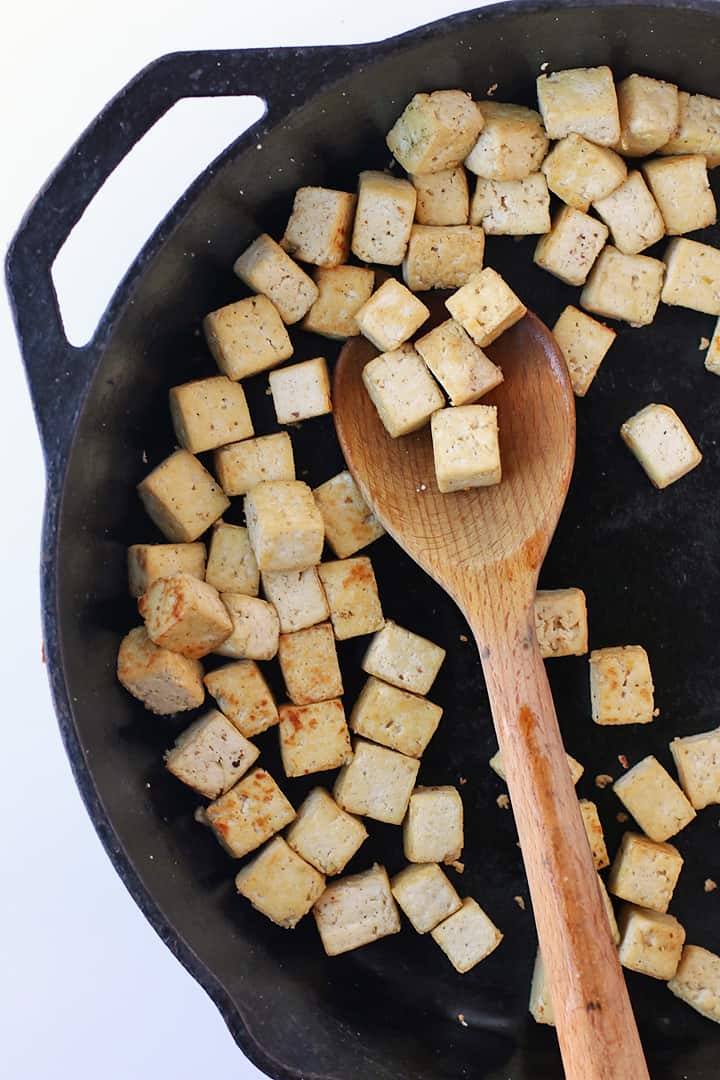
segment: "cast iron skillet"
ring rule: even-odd
[[[230,267],[238,252],[262,229],[279,236],[299,183],[353,187],[358,168],[388,165],[382,134],[415,90],[462,86],[481,97],[496,82],[498,99],[532,103],[535,76],[544,60],[554,68],[609,63],[619,77],[638,70],[718,97],[719,8],[713,3],[608,4],[508,4],[454,17],[389,41],[358,47],[242,50],[168,55],[149,66],[114,99],[69,153],[23,220],[7,259],[8,282],[46,458],[47,490],[42,576],[46,652],[57,714],[76,778],[96,829],[126,886],[162,938],[214,999],[244,1052],[272,1077],[332,1080],[561,1077],[554,1034],[529,1020],[525,1007],[535,944],[532,916],[511,899],[527,895],[511,814],[495,805],[502,786],[486,768],[494,740],[477,657],[462,619],[450,601],[385,538],[371,549],[387,614],[450,647],[447,662],[432,694],[447,714],[423,762],[423,783],[457,783],[462,776],[468,840],[462,893],[475,895],[506,932],[503,946],[470,975],[458,977],[433,942],[410,931],[339,959],[324,959],[311,918],[292,934],[273,927],[233,894],[234,865],[191,816],[198,799],[162,773],[159,756],[188,717],[176,722],[153,718],[119,688],[114,675],[118,637],[138,620],[125,589],[125,545],[159,538],[140,510],[134,486],[174,445],[165,398],[169,386],[214,369],[197,327],[204,313],[243,295]],[[652,751],[669,765],[668,739],[717,725],[720,673],[715,654],[720,636],[717,479],[720,467],[720,386],[703,368],[697,341],[710,333],[710,318],[662,307],[653,327],[631,332],[624,326],[587,399],[578,402],[578,457],[572,492],[541,578],[546,586],[579,585],[588,593],[593,646],[640,642],[649,649],[661,712],[652,729],[598,729],[589,720],[586,659],[568,659],[548,665],[568,750],[590,766],[578,790],[599,803],[612,851],[622,831],[612,790],[596,790],[594,773],[620,774],[619,753],[634,761]],[[172,104],[183,97],[257,93],[268,102],[265,117],[225,152],[189,190],[136,259],[87,348],[71,348],[64,337],[49,273],[53,259],[88,202],[126,152]],[[661,983],[628,976],[654,1080],[710,1080],[718,1075],[720,1030],[674,999]],[[662,494],[653,489],[617,437],[620,421],[653,399],[676,407],[706,454],[702,467]],[[717,808],[710,808],[676,840],[687,861],[672,907],[692,941],[720,952],[717,896],[702,892],[705,877],[720,878]],[[530,265],[534,240],[488,242],[489,260],[548,323],[578,294]],[[292,434],[303,475],[317,485],[342,467],[331,419],[308,422]],[[375,856],[395,871],[402,862],[399,830],[378,826],[349,869],[362,869]],[[274,428],[263,376],[250,381],[250,403],[259,431]],[[348,705],[358,691],[357,661],[364,642],[345,643]],[[273,731],[261,739],[265,763],[280,776]],[[318,345],[298,335],[297,359],[316,353]],[[291,796],[297,804],[305,787],[295,782]],[[719,242],[717,229],[698,238]]]

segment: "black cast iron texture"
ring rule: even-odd
[[[131,541],[160,539],[140,510],[134,486],[174,445],[165,396],[170,385],[214,370],[198,330],[203,314],[244,294],[230,267],[235,256],[262,229],[280,235],[297,185],[317,182],[352,189],[358,169],[389,164],[382,136],[407,99],[418,90],[461,86],[481,97],[497,82],[497,99],[532,103],[535,77],[544,60],[553,68],[609,63],[619,76],[638,70],[717,97],[720,9],[714,4],[507,4],[453,17],[383,43],[340,48],[236,50],[169,55],[149,66],[112,101],[68,155],[29,211],[7,256],[8,283],[46,458],[47,494],[42,567],[43,608],[48,665],[60,726],[79,787],[102,841],[129,890],[161,937],[213,997],[243,1051],[271,1077],[352,1080],[560,1077],[554,1034],[530,1021],[525,1008],[535,945],[532,915],[511,900],[527,894],[511,814],[495,805],[502,786],[485,765],[495,745],[477,654],[454,605],[385,537],[371,549],[387,614],[449,647],[448,660],[432,694],[447,714],[423,761],[421,781],[463,784],[468,840],[460,892],[475,895],[506,932],[502,947],[470,975],[457,977],[433,942],[410,931],[342,958],[324,958],[310,917],[293,934],[275,928],[233,895],[233,864],[191,816],[198,799],[162,773],[160,754],[187,720],[154,719],[119,688],[114,675],[118,637],[138,620],[125,589],[125,549]],[[712,319],[662,307],[654,326],[636,332],[623,327],[587,399],[578,402],[578,457],[570,498],[541,577],[545,586],[580,585],[588,595],[593,647],[640,642],[649,649],[661,712],[652,729],[597,729],[589,719],[586,659],[569,659],[548,665],[568,749],[588,766],[578,790],[599,803],[612,851],[624,827],[616,821],[617,799],[592,784],[595,773],[620,774],[619,753],[634,761],[652,751],[668,765],[668,739],[717,725],[720,675],[715,653],[720,635],[717,484],[720,393],[697,348]],[[173,103],[184,97],[255,93],[267,100],[267,114],[198,179],[152,237],[122,282],[90,346],[75,350],[65,341],[49,273],[54,257],[91,198],[129,149]],[[631,990],[654,1080],[709,1080],[718,1076],[720,1030],[681,1004],[660,983],[630,975]],[[617,438],[620,421],[653,399],[676,407],[706,454],[702,467],[663,493],[655,491]],[[693,941],[720,952],[717,896],[703,893],[704,878],[719,877],[718,808],[709,809],[676,840],[687,861],[672,907]],[[549,324],[577,293],[531,266],[533,240],[489,239],[488,259]],[[303,477],[316,485],[342,467],[331,419],[306,423],[292,436]],[[402,863],[400,831],[374,825],[371,840],[349,868],[360,869],[376,856],[394,872]],[[263,376],[247,384],[257,430],[275,428]],[[343,644],[348,706],[357,694],[362,641]],[[272,731],[259,740],[271,772],[280,772]],[[296,333],[298,360],[318,352],[317,343]],[[291,787],[296,804],[309,783]],[[720,240],[715,228],[698,239]]]

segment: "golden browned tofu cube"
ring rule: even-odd
[[[678,833],[697,816],[695,811],[679,787],[655,757],[649,755],[638,763],[615,782],[613,789],[625,807],[650,839],[658,843],[662,843]]]
[[[313,359],[278,369],[269,373],[269,383],[278,423],[283,424],[291,424],[330,413],[332,409],[330,385],[326,360],[321,356]]]
[[[644,255],[627,256],[608,244],[600,254],[580,297],[580,305],[587,310],[601,316],[625,321],[634,327],[652,324],[659,303],[665,269],[664,262]]]
[[[172,576],[183,571],[204,581],[205,575],[206,551],[205,544],[197,542],[184,544],[135,544],[128,547],[128,572],[130,595],[135,598],[142,596],[153,582],[159,578]]]
[[[304,330],[337,340],[343,340],[361,333],[356,318],[357,313],[373,293],[375,275],[373,269],[353,266],[338,266],[331,268],[319,268],[313,276],[319,291],[318,297],[301,324]]]
[[[138,493],[147,513],[167,539],[174,542],[191,542],[196,540],[229,508],[229,501],[210,473],[206,470],[197,458],[184,449],[174,452],[151,472],[138,486]]]
[[[156,714],[167,715],[195,708],[203,704],[204,694],[202,678],[202,666],[198,660],[191,659],[154,644],[148,635],[145,626],[133,628],[122,640],[117,657],[117,677],[123,687],[144,704],[147,709]]]
[[[469,212],[469,192],[467,176],[462,164],[439,172],[410,175],[410,179],[417,191],[417,201],[415,215],[416,222],[420,224],[438,226],[462,225],[468,222]]]
[[[267,771],[258,767],[205,809],[205,819],[226,851],[234,858],[240,858],[257,848],[294,819],[295,811],[281,790]]]
[[[720,727],[716,729],[687,737],[674,739],[669,743],[682,788],[694,808],[698,810],[720,802]]]
[[[338,768],[346,763],[352,756],[350,738],[342,702],[337,699],[302,706],[282,705],[279,710],[280,718],[279,732],[281,757],[286,776],[293,777]]]
[[[670,980],[676,973],[681,958],[685,935],[685,930],[674,916],[644,909],[632,904],[623,904],[618,921],[621,934],[618,956],[621,964],[628,969],[665,981]]]
[[[679,851],[672,844],[656,843],[637,833],[626,832],[613,862],[608,881],[609,890],[616,896],[639,906],[664,913],[668,908],[683,865],[683,859]]]
[[[411,232],[406,255],[402,265],[404,281],[413,292],[441,289],[458,288],[467,283],[473,275],[482,270],[485,241],[483,229],[475,225],[441,226],[414,225]]]
[[[676,238],[670,242],[663,257],[666,269],[662,297],[663,302],[669,305],[684,307],[712,315],[720,315],[720,250],[687,238]]]
[[[394,278],[388,278],[377,290],[356,314],[356,320],[361,333],[379,349],[383,351],[388,351],[396,349],[409,339],[429,317],[429,310],[410,290]]]
[[[478,178],[471,206],[470,219],[472,224],[482,226],[485,233],[493,235],[525,235],[544,234],[550,230],[550,198],[546,179],[540,171],[520,180],[501,181]]]
[[[205,578],[207,582],[220,592],[238,592],[250,596],[257,596],[259,589],[259,572],[246,528],[219,522],[213,528]]]
[[[216,589],[212,586],[188,574],[181,573],[170,577],[156,580],[138,603],[139,610],[144,619],[149,636],[156,644],[191,658],[198,659],[217,649],[232,631],[232,621]]]
[[[204,683],[208,691],[216,701],[219,708],[243,735],[250,738],[266,730],[278,722],[279,716],[272,693],[256,662],[249,660],[241,660],[221,667],[205,675]]]
[[[263,572],[300,571],[317,564],[320,560],[324,543],[324,523],[310,488],[303,481],[266,481],[257,485],[245,496],[244,505],[246,520],[251,542],[259,568]]]
[[[574,393],[579,397],[585,396],[603,360],[617,336],[616,331],[599,322],[572,305],[568,305],[563,311],[554,326],[552,332],[567,364]]]
[[[329,605],[331,622],[337,639],[343,640],[375,632],[382,628],[384,621],[376,580],[370,559],[364,556],[320,564],[318,571]]]
[[[428,863],[408,866],[393,877],[391,883],[393,896],[418,933],[423,934],[433,930],[437,925],[456,911],[463,905],[455,889],[441,868],[435,864]]]
[[[620,136],[618,148],[625,156],[642,157],[652,153],[667,143],[677,129],[679,121],[679,104],[678,87],[672,84],[633,73],[616,86],[620,118]]]
[[[654,690],[648,657],[644,648],[640,646],[620,646],[594,650],[590,653],[590,688],[593,722],[604,725],[619,724],[649,723],[653,720],[654,700]]]
[[[387,135],[386,142],[396,159],[408,173],[435,173],[460,164],[471,150],[483,126],[483,117],[479,107],[466,92],[459,90],[439,90],[430,94],[422,93],[415,95]]]
[[[496,271],[489,267],[484,269],[445,302],[450,315],[459,322],[476,344],[483,348],[490,344],[526,314],[525,306]]]
[[[229,378],[236,381],[276,366],[293,355],[293,347],[279,311],[267,296],[255,295],[226,306],[207,315],[203,323],[207,343],[220,371]]]
[[[362,667],[365,672],[401,689],[422,695],[429,691],[447,654],[444,649],[425,638],[401,627],[391,620],[386,620],[384,628],[375,634],[362,661]]]
[[[464,844],[463,805],[458,791],[452,786],[436,786],[432,787],[418,787],[412,792],[403,826],[403,844],[405,857],[411,863],[454,863],[460,858]]]
[[[176,436],[181,446],[193,453],[199,453],[252,436],[254,431],[243,388],[223,375],[187,382],[170,390],[170,409]]]
[[[556,214],[550,232],[540,238],[534,251],[534,263],[569,285],[580,285],[584,283],[608,237],[608,229],[604,224],[584,213],[567,206]]]
[[[702,455],[685,426],[673,409],[666,405],[652,403],[645,407],[621,425],[620,433],[622,438],[644,469],[654,486],[661,489],[681,478],[701,463]]]
[[[222,600],[232,620],[232,633],[214,650],[221,655],[235,659],[270,660],[277,654],[280,630],[278,615],[273,605],[261,599],[236,592],[223,592]]]
[[[572,132],[582,135],[590,141],[603,146],[615,146],[620,138],[620,125],[618,105],[612,71],[606,65],[601,67],[568,69],[541,75],[537,80],[537,93],[539,106],[548,136],[552,139],[561,139]]]
[[[411,433],[423,427],[434,413],[443,408],[445,400],[423,360],[412,345],[406,344],[395,349],[382,353],[364,366],[362,373],[363,383],[388,434],[394,438]]]
[[[640,172],[632,171],[621,185],[610,195],[594,202],[594,208],[610,230],[614,244],[625,255],[635,255],[656,243],[665,235],[665,224],[659,209]]]
[[[590,800],[580,799],[580,806],[581,813],[596,870],[603,869],[609,865],[609,859],[602,826],[596,804]]]
[[[692,154],[702,154],[707,160],[708,167],[713,168],[720,164],[720,100],[699,94],[690,94],[680,91],[678,97],[678,124],[668,141],[658,149],[661,155]]]
[[[371,675],[366,682],[353,708],[350,718],[352,732],[411,757],[420,758],[437,728],[443,712],[442,708],[422,697],[397,688]]]
[[[282,319],[287,324],[296,323],[305,315],[317,298],[318,290],[314,282],[286,252],[268,234],[262,234],[236,260],[233,267],[234,273],[252,290],[265,296],[274,304]]]
[[[557,142],[542,164],[542,171],[546,178],[548,188],[569,206],[586,213],[591,204],[612,194],[623,182],[627,175],[627,167],[622,158],[614,151],[596,144],[575,133],[571,133]]]
[[[455,969],[462,974],[470,970],[494,951],[502,941],[503,935],[473,898],[466,898],[458,911],[451,915],[431,931],[432,937],[446,955]]]
[[[215,799],[228,790],[244,775],[259,755],[259,750],[243,736],[219,710],[212,710],[198,719],[178,736],[173,747],[165,755],[165,767],[178,779],[200,794],[210,799]]]
[[[548,149],[548,138],[540,116],[536,111],[517,105],[486,100],[479,103],[484,122],[483,128],[465,160],[466,167],[478,176],[487,179],[506,181],[520,180],[538,171]]]
[[[346,469],[314,489],[314,496],[323,518],[326,540],[338,558],[347,558],[385,534],[384,530],[362,496],[350,473]]]
[[[404,258],[413,222],[417,197],[415,189],[410,182],[379,171],[363,171],[359,177],[357,205],[351,245],[353,254],[362,262],[386,265],[400,265]]]
[[[280,244],[285,251],[299,261],[325,267],[334,267],[346,262],[350,252],[350,242],[356,199],[354,194],[321,187],[301,187],[296,191],[292,212]]]
[[[496,406],[468,405],[444,409],[434,414],[431,419],[431,428],[435,469],[439,492],[447,493],[500,483],[502,476]]]
[[[680,963],[675,974],[668,983],[668,988],[675,996],[689,1005],[707,1019],[720,1023],[720,956],[698,946],[685,945]]]
[[[327,598],[316,567],[311,567],[304,571],[274,572],[265,573],[262,577],[263,589],[267,599],[275,606],[280,622],[281,633],[290,633],[307,628],[327,620],[330,616]]]
[[[322,873],[329,876],[341,873],[367,837],[367,830],[361,821],[340,808],[325,789],[319,787],[312,790],[298,809],[296,818],[285,834],[288,845],[304,859]]]
[[[341,770],[335,782],[333,795],[336,801],[347,812],[390,824],[400,825],[404,818],[419,768],[419,761],[358,738],[353,745],[353,757]]]
[[[503,373],[472,340],[460,324],[453,319],[448,319],[415,342],[415,348],[449,397],[452,406],[472,404],[503,381]]]
[[[588,633],[586,600],[584,592],[577,587],[551,590],[538,590],[535,599],[535,618],[536,632],[541,654],[545,658],[584,655],[588,649]]]
[[[296,477],[292,444],[288,432],[273,433],[222,447],[215,452],[214,463],[216,474],[225,494],[229,496],[244,495],[260,483],[273,480],[294,481]]]
[[[250,901],[253,907],[280,927],[291,929],[307,914],[324,891],[325,877],[293,851],[282,837],[276,837],[236,875],[235,882],[238,893]]]
[[[667,235],[679,235],[715,224],[717,217],[716,203],[709,183],[706,159],[700,154],[656,159],[645,163],[642,168],[648,185],[663,217]]]
[[[330,623],[324,623],[297,632],[280,636],[278,656],[282,673],[290,700],[297,705],[304,705],[340,697],[344,691],[337,655],[334,634]]]
[[[383,937],[399,932],[401,927],[399,914],[391,892],[389,879],[385,868],[376,864],[371,869],[339,880],[330,884],[315,905],[313,912],[324,949],[328,956],[335,956],[368,944]]]

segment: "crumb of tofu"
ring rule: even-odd
[[[461,634],[459,636],[459,640],[463,643],[467,643],[469,639],[467,635]]]
[[[467,1027],[468,1027],[468,1024],[463,1013],[459,1013],[458,1016],[458,1020],[462,1026]]]
[[[459,874],[464,874],[465,865],[462,861],[455,860],[448,864]]]
[[[607,774],[598,774],[595,778],[595,786],[600,789],[604,789],[614,782],[614,778]]]
[[[710,342],[708,338],[703,336],[700,339],[698,347],[699,351],[705,351],[709,348]]]
[[[514,901],[522,911],[526,911],[526,906],[524,898],[520,894],[513,897]]]
[[[718,888],[717,882],[710,878],[707,878],[704,883],[704,889],[705,893],[710,893],[714,891]]]
[[[509,797],[506,793],[502,793],[497,796],[496,803],[499,808],[505,810],[509,809],[510,803]]]
[[[460,777],[458,781],[460,786],[464,786],[467,782],[467,778],[465,777]]]
[[[619,823],[624,823],[629,820],[629,816],[625,811],[621,811],[616,814],[616,821]]]
[[[629,761],[626,755],[622,754],[618,754],[618,760],[622,767],[626,770],[629,766]]]

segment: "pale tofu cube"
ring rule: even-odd
[[[338,266],[331,268],[319,268],[313,276],[319,291],[319,296],[303,320],[302,327],[305,331],[318,334],[336,340],[343,340],[361,333],[356,318],[357,312],[369,299],[374,289],[375,273],[371,268],[349,266]]]
[[[344,691],[337,655],[334,634],[330,623],[323,623],[306,629],[280,636],[278,655],[281,670],[290,699],[296,706],[325,701],[342,696]]]
[[[263,590],[267,599],[273,604],[278,614],[281,633],[290,633],[307,628],[327,620],[330,615],[327,599],[316,567],[311,567],[303,571],[279,572],[269,572],[262,575]]]
[[[350,242],[356,199],[356,195],[327,188],[310,186],[298,188],[295,195],[292,212],[279,245],[288,253],[299,261],[323,267],[334,267],[346,262],[350,252]]]
[[[519,105],[489,101],[483,101],[478,104],[485,122],[477,140],[465,160],[466,168],[481,178],[503,181],[521,180],[538,171],[548,149],[548,138],[540,116],[536,111]]]
[[[278,481],[262,481],[245,496],[244,508],[251,544],[261,572],[301,571],[320,562],[324,542],[324,524],[310,488],[302,481]]]
[[[616,896],[641,907],[666,913],[684,862],[679,851],[672,844],[656,843],[637,833],[625,832],[608,877],[608,889]]]
[[[713,168],[720,164],[720,100],[699,94],[693,95],[680,91],[678,97],[678,125],[666,143],[660,147],[658,152],[663,155],[690,154],[701,154],[706,157],[709,168]]]
[[[283,424],[291,424],[332,412],[331,389],[325,357],[318,357],[313,359],[272,371],[269,376],[269,383],[278,423]]]
[[[205,576],[206,552],[205,544],[197,542],[184,544],[135,544],[128,547],[128,575],[130,595],[136,599],[144,594],[152,583],[159,578],[170,577],[177,573],[187,573],[204,581]]]
[[[235,659],[270,660],[277,654],[280,630],[278,615],[273,605],[261,599],[236,592],[223,592],[222,600],[232,620],[232,633],[214,651],[221,655]]]
[[[322,516],[324,524],[326,540],[338,558],[344,558],[352,555],[385,534],[385,530],[367,505],[350,473],[345,470],[314,489],[314,496]]]
[[[410,179],[417,192],[415,219],[419,224],[434,226],[444,226],[461,225],[468,222],[470,201],[467,176],[464,168],[461,165],[437,172],[411,175]]]
[[[614,146],[620,138],[620,125],[618,105],[612,71],[606,65],[601,67],[568,69],[541,75],[537,80],[537,92],[539,108],[549,137],[553,139],[561,139],[572,132],[582,135],[587,139],[602,146]]]
[[[607,239],[609,232],[604,224],[584,213],[571,207],[565,207],[555,215],[550,232],[539,238],[533,257],[536,264],[569,285],[580,285],[584,283]]]
[[[117,676],[120,683],[151,712],[162,715],[167,715],[196,708],[204,702],[204,691],[202,677],[203,670],[199,660],[190,659],[154,644],[148,635],[145,626],[133,628],[122,640],[117,657]]]
[[[618,925],[616,919],[613,905],[607,889],[603,880],[598,872],[597,879],[600,890],[601,896],[609,924],[613,942],[617,945],[620,943],[620,934]]]
[[[475,225],[441,226],[414,225],[410,236],[408,248],[402,267],[404,281],[412,291],[458,288],[468,282],[472,276],[482,270],[485,241],[483,229]]]
[[[462,974],[470,970],[494,951],[502,940],[503,935],[473,898],[465,898],[459,910],[447,918],[431,931],[432,937],[446,955],[455,969]]]
[[[552,332],[567,364],[574,393],[579,397],[585,396],[603,360],[617,336],[616,331],[592,318],[572,305],[568,305],[563,311],[554,326]]]
[[[400,825],[403,821],[419,770],[419,761],[389,749],[357,738],[354,743],[352,759],[341,770],[335,782],[333,794],[337,803],[348,812],[390,824]]]
[[[678,833],[695,818],[696,813],[678,785],[654,756],[647,756],[613,783],[613,790],[631,815],[651,840],[660,844]]]
[[[329,876],[339,874],[359,849],[367,837],[367,830],[361,821],[340,808],[325,789],[318,787],[311,791],[298,809],[296,818],[286,832],[285,838],[289,846],[300,856],[322,873]]]
[[[452,318],[444,322],[415,342],[415,348],[449,397],[451,405],[456,406],[472,404],[503,381],[503,373],[473,341],[460,324]]]
[[[401,926],[399,914],[392,895],[389,878],[384,867],[375,864],[371,869],[339,880],[330,884],[315,905],[313,911],[320,936],[325,952],[328,956],[335,956],[363,946],[386,936],[400,932]]]
[[[582,817],[596,870],[602,869],[608,866],[610,862],[608,855],[602,826],[596,804],[588,799],[581,799],[579,803]]]
[[[620,430],[621,437],[642,466],[655,487],[662,489],[679,479],[701,463],[702,455],[682,421],[670,406],[654,403],[647,406],[623,423]]]
[[[291,822],[295,816],[295,810],[267,771],[258,767],[226,793],[206,807],[204,817],[220,843],[233,858],[240,858],[257,848]]]
[[[286,431],[250,439],[217,449],[214,456],[214,465],[216,474],[225,494],[229,496],[245,495],[261,482],[274,480],[293,481],[296,477],[292,443]]]
[[[291,929],[310,911],[325,889],[325,877],[293,851],[282,837],[276,837],[236,875],[235,882],[238,893],[250,901],[254,908],[282,928]]]
[[[692,805],[696,810],[702,809],[712,804],[720,803],[720,727],[716,729],[691,736],[673,739],[669,745],[674,760],[681,786]]]
[[[502,780],[506,781],[506,773],[502,751],[498,750],[489,761],[489,765],[493,770]],[[570,755],[566,753],[566,756],[573,784],[576,785],[584,772],[584,766]]]
[[[350,727],[352,732],[411,757],[420,758],[437,728],[443,712],[442,708],[423,697],[399,689],[371,676],[366,682],[351,712]]]
[[[490,344],[526,314],[526,307],[494,269],[487,267],[448,299],[445,305],[451,315],[462,326],[477,345],[483,348]]]
[[[430,94],[422,93],[415,95],[387,135],[386,142],[397,161],[409,173],[435,173],[459,165],[467,155],[474,144],[483,126],[483,116],[479,107],[466,92],[459,90],[440,90]]]
[[[670,242],[663,257],[666,269],[662,298],[663,302],[669,305],[685,307],[711,315],[720,315],[720,250],[698,242],[683,238],[676,238]]]
[[[481,225],[486,234],[522,236],[547,233],[551,228],[550,213],[550,198],[546,179],[540,171],[520,180],[501,181],[478,178],[470,211],[470,220],[473,225]]]
[[[444,407],[445,399],[421,357],[412,345],[407,344],[395,349],[382,353],[364,366],[362,373],[363,383],[384,427],[393,439],[415,431],[424,426],[433,414]]]
[[[425,638],[401,627],[388,619],[383,629],[374,636],[362,660],[362,668],[365,672],[401,689],[421,695],[427,694],[431,687],[445,658],[446,653],[444,649]]]
[[[253,436],[254,430],[243,388],[223,375],[196,380],[171,388],[169,398],[171,415],[177,440],[182,447],[195,454]]]
[[[710,344],[705,357],[705,368],[713,374],[720,375],[720,318],[716,324]]]
[[[617,149],[623,154],[630,157],[643,157],[652,153],[667,143],[677,129],[679,122],[679,101],[678,88],[673,84],[633,73],[616,86],[620,119],[620,136]]]
[[[609,228],[615,245],[624,255],[635,255],[656,243],[665,235],[665,224],[661,213],[640,172],[634,171],[629,173],[627,178],[612,194],[603,199],[594,201],[593,207]]]
[[[370,559],[364,556],[354,558],[323,563],[317,568],[327,599],[332,624],[337,640],[343,640],[379,631],[384,625],[384,618],[374,573]]]
[[[468,405],[441,410],[431,417],[431,428],[435,469],[438,487],[441,493],[446,493],[499,484],[502,476],[499,444],[496,406]]]
[[[213,528],[205,580],[220,592],[238,592],[250,596],[257,596],[259,589],[259,572],[246,528],[219,522]]]
[[[169,578],[157,579],[138,602],[138,608],[145,621],[148,634],[155,644],[193,659],[198,659],[217,649],[232,631],[232,621],[221,600],[218,591],[212,586],[188,574],[181,573]]]
[[[278,309],[266,296],[255,295],[226,306],[208,314],[202,322],[207,343],[220,371],[232,380],[236,381],[276,366],[293,355],[293,346]]]
[[[652,324],[659,303],[665,269],[664,262],[644,255],[627,256],[608,244],[601,253],[580,296],[580,303],[583,308],[600,316],[626,321],[634,327]]]
[[[620,646],[593,650],[590,655],[590,690],[593,722],[602,725],[648,723],[653,721],[654,701],[654,689],[648,656],[644,648],[640,646]]]
[[[540,951],[537,951],[533,969],[528,1009],[534,1020],[538,1023],[555,1026],[555,1020],[553,1006],[548,987],[544,964]]]
[[[717,217],[716,203],[709,183],[706,159],[701,154],[654,159],[642,166],[645,178],[664,220],[666,233],[670,235],[680,235],[715,224]]]
[[[282,319],[287,324],[296,323],[305,315],[317,298],[318,290],[315,283],[270,235],[262,234],[236,260],[233,267],[234,273],[252,290],[265,296],[274,304]]]
[[[446,875],[437,864],[414,865],[408,866],[393,877],[391,881],[391,889],[396,901],[418,933],[423,934],[433,930],[437,925],[460,909],[462,901]]]
[[[353,254],[362,262],[394,266],[399,266],[404,258],[414,218],[417,196],[415,189],[409,181],[397,178],[380,171],[363,171],[359,177],[357,204],[351,246]]]
[[[403,844],[405,856],[410,863],[442,863],[451,864],[459,860],[464,844],[463,805],[458,791],[452,786],[417,787],[411,796],[403,826]]]
[[[670,980],[676,973],[681,958],[686,931],[674,916],[641,908],[632,904],[623,904],[618,921],[621,934],[618,956],[621,964],[628,969],[665,981]]]
[[[605,147],[599,146],[575,133],[570,133],[556,144],[543,162],[542,170],[550,190],[569,206],[586,213],[591,204],[608,196],[622,184],[627,175],[627,167],[620,155]]]
[[[286,776],[295,777],[338,768],[352,758],[352,751],[349,732],[342,703],[338,698],[303,706],[281,705],[279,709],[280,718],[279,731],[281,757]]]
[[[259,749],[246,739],[220,711],[213,710],[198,719],[178,736],[173,747],[165,756],[165,767],[179,780],[207,798],[214,799],[229,790],[247,771],[259,756]]]
[[[535,620],[536,632],[542,657],[546,658],[584,655],[588,649],[588,631],[586,598],[582,589],[570,587],[564,589],[538,590],[535,599]]]
[[[707,1019],[720,1023],[720,956],[698,946],[685,945],[680,963],[674,976],[668,983],[668,988],[675,996],[689,1005]]]
[[[218,484],[197,458],[183,449],[174,452],[151,472],[138,486],[138,492],[145,509],[153,521],[169,541],[186,543],[194,541],[228,510],[230,503]]]
[[[429,310],[408,288],[394,278],[388,278],[359,310],[355,317],[361,333],[374,345],[383,352],[395,350],[410,338],[429,317]]]
[[[241,660],[221,667],[205,675],[204,684],[220,709],[244,736],[251,738],[278,723],[279,715],[272,693],[257,663],[250,660]]]

